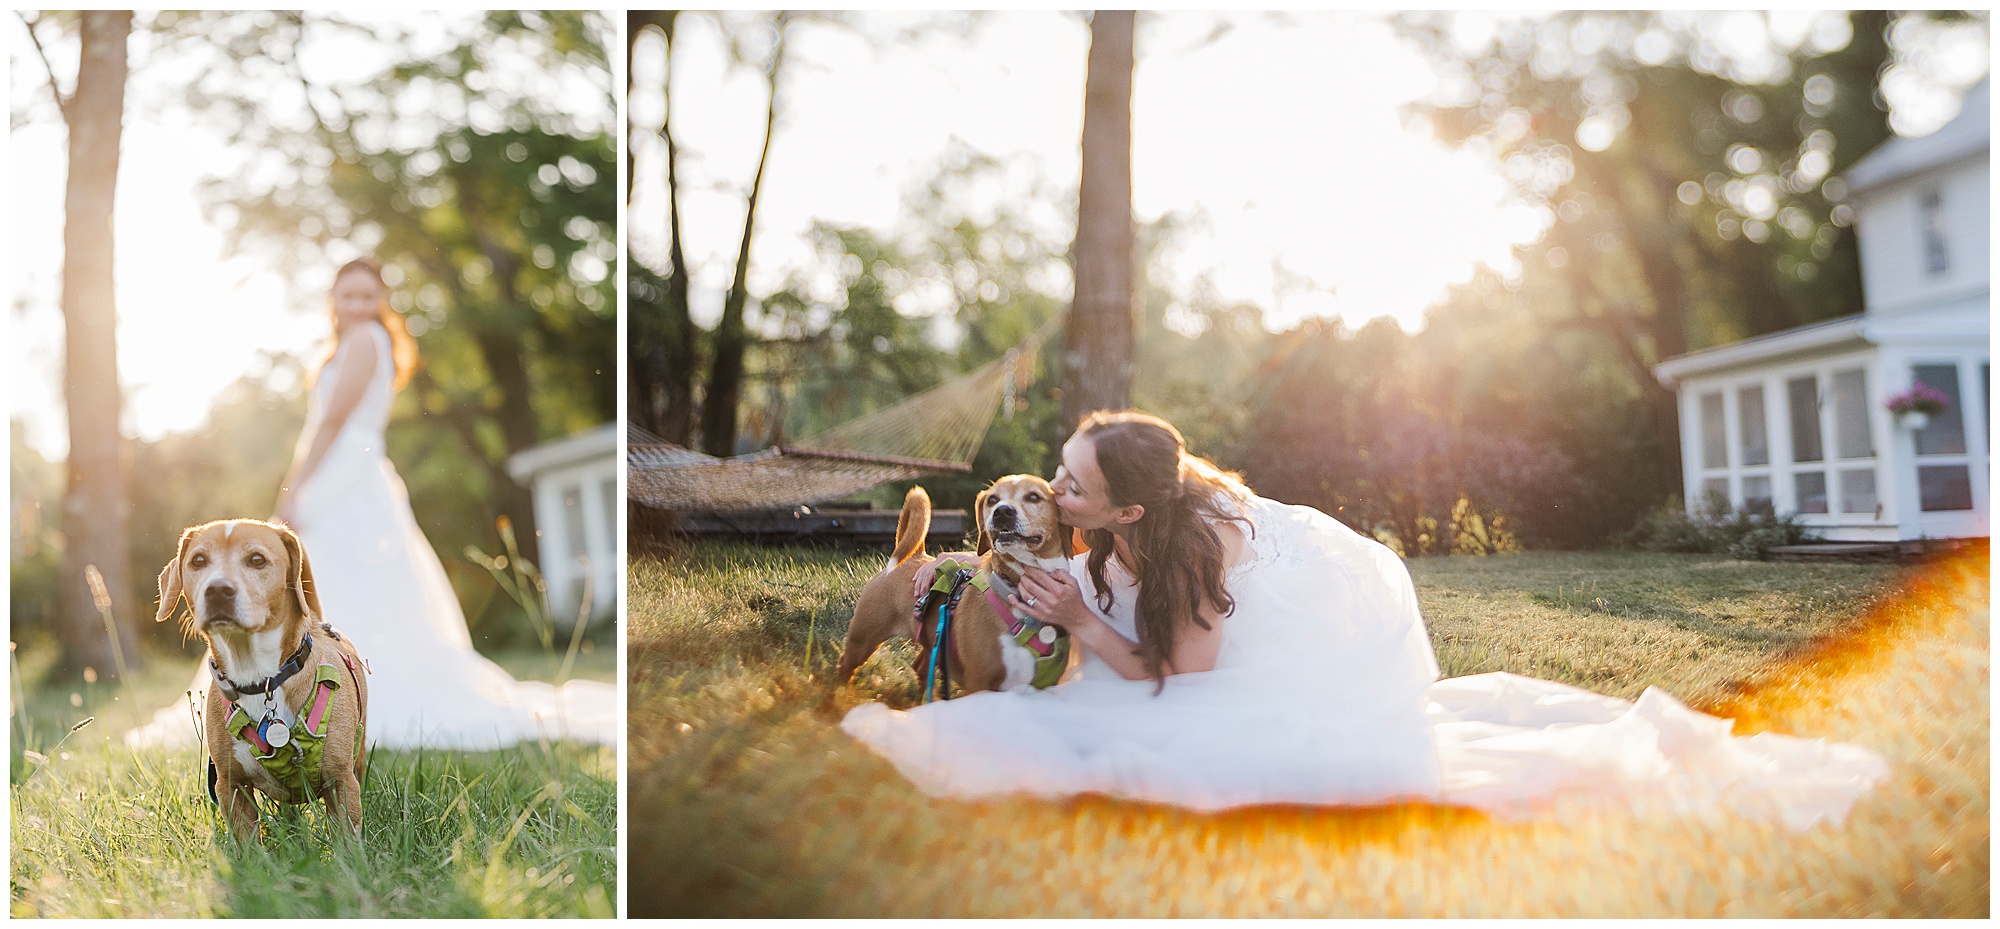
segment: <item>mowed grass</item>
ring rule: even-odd
[[[238,848],[205,793],[204,752],[195,747],[134,753],[122,745],[122,733],[184,689],[194,666],[186,658],[156,659],[126,688],[42,680],[46,655],[31,654],[16,663],[27,711],[14,719],[11,798],[11,914],[16,917],[615,917],[617,753],[613,747],[542,743],[493,752],[373,751],[363,788],[364,828],[359,844],[337,837],[318,806],[264,805],[264,838]],[[523,650],[494,656],[517,677],[551,680],[563,656]],[[576,659],[571,678],[614,679],[617,650],[602,645]],[[47,757],[44,763],[23,757],[23,747]],[[68,728],[91,716],[96,720],[71,733]]]
[[[929,799],[836,728],[846,709],[873,698],[906,707],[918,697],[907,648],[885,649],[846,687],[828,681],[855,594],[883,557],[693,545],[671,560],[637,560],[630,575],[630,911],[633,916],[1050,917],[1270,916],[1477,917],[1987,916],[1989,889],[1989,574],[1985,549],[1919,568],[1746,563],[1711,556],[1543,553],[1413,561],[1417,589],[1447,676],[1507,669],[1633,698],[1650,683],[1738,720],[1737,732],[1773,731],[1859,743],[1889,759],[1893,779],[1863,798],[1845,823],[1794,834],[1772,823],[1722,819],[1650,819],[1558,802],[1531,822],[1503,823],[1466,810],[1420,805],[1365,809],[1265,807],[1211,815],[1100,798],[972,803]]]

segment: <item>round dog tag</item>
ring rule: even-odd
[[[1052,626],[1045,626],[1038,632],[1038,638],[1045,643],[1052,643],[1057,638],[1058,634],[1056,627]]]
[[[267,722],[263,735],[266,743],[275,748],[287,745],[290,741],[290,735],[288,727],[281,721],[272,720]]]

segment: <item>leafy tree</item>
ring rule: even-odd
[[[505,459],[527,447],[612,419],[616,406],[616,345],[613,102],[601,17],[591,13],[486,12],[442,54],[400,61],[359,85],[316,82],[291,50],[311,37],[374,31],[335,15],[284,13],[259,18],[188,14],[163,25],[207,38],[228,53],[211,66],[230,80],[197,78],[195,102],[242,147],[269,153],[288,168],[215,179],[206,192],[235,249],[260,248],[293,268],[330,267],[353,243],[380,256],[425,360],[397,403],[394,423],[422,429],[391,428],[391,452],[412,464],[405,475],[450,501],[422,501],[415,509],[450,563],[469,542],[492,547],[490,527],[501,513],[513,518],[528,557],[535,557],[529,493],[505,474]],[[303,94],[309,110],[302,121],[235,116],[267,112],[271,94]]]
[[[1853,38],[1839,49],[1769,49],[1776,66],[1762,72],[1724,53],[1718,41],[1721,18],[1648,13],[1575,12],[1502,22],[1490,42],[1472,49],[1457,44],[1443,18],[1411,16],[1402,29],[1433,59],[1457,99],[1414,108],[1447,142],[1477,145],[1502,163],[1524,199],[1545,206],[1557,221],[1546,237],[1527,251],[1530,275],[1547,275],[1551,325],[1592,331],[1607,341],[1649,398],[1649,425],[1659,449],[1658,494],[1678,489],[1678,418],[1673,393],[1652,380],[1650,365],[1673,355],[1862,309],[1855,245],[1828,179],[1885,138],[1889,130],[1876,83],[1889,54],[1883,12],[1851,14]]]
[[[666,193],[668,198],[668,266],[663,277],[636,260],[628,261],[627,323],[628,331],[628,394],[632,420],[674,444],[689,446],[695,427],[695,377],[700,364],[699,331],[692,318],[689,303],[689,275],[682,232],[680,206],[679,149],[671,129],[671,61],[678,11],[628,11],[628,91],[639,90],[631,68],[631,50],[649,30],[659,34],[666,48],[658,95],[662,105],[660,126],[632,126],[628,144],[628,184],[637,168],[632,155],[640,146],[655,142],[664,148]]]

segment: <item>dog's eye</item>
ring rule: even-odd
[[[246,560],[247,564],[254,568],[262,568],[268,563],[268,559],[261,553],[252,553]]]
[[[1031,492],[1024,497],[1027,503],[1038,503],[1043,499],[1039,493]]]
[[[982,505],[990,507],[998,504],[998,499],[996,498],[989,497],[984,500]]]
[[[197,569],[206,567],[208,563],[208,558],[206,554],[198,553],[190,558],[189,563],[189,567]]]

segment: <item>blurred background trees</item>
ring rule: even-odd
[[[499,551],[496,518],[509,516],[532,558],[534,516],[527,491],[504,472],[508,455],[614,419],[617,399],[615,100],[606,49],[611,24],[594,12],[495,12],[446,24],[442,53],[422,52],[400,28],[335,13],[161,13],[139,19],[160,50],[133,83],[175,82],[189,114],[250,155],[247,169],[210,179],[201,194],[211,222],[227,231],[230,252],[267,258],[298,304],[318,313],[332,268],[358,252],[377,256],[423,356],[415,377],[395,401],[387,449],[409,489],[415,514],[453,578],[478,640],[515,638],[496,617],[518,611],[464,555],[468,545]],[[169,559],[181,528],[207,519],[268,515],[304,418],[303,372],[319,358],[269,354],[219,397],[198,430],[149,442],[120,440],[136,474],[131,499],[131,580],[112,587],[121,617],[159,645],[177,645],[178,631],[150,623],[154,572]],[[14,624],[18,637],[72,613],[22,583],[24,536],[30,559],[77,542],[40,518],[22,527],[22,514],[61,512],[32,474],[40,458],[21,443],[14,442],[16,521]],[[337,81],[301,61],[311,48],[344,47],[351,58],[380,60],[380,68]],[[75,41],[51,22],[42,35],[50,42]]]
[[[1196,451],[1243,471],[1254,487],[1279,499],[1318,506],[1411,555],[1617,544],[1680,487],[1674,405],[1649,368],[1669,356],[1862,310],[1855,242],[1838,175],[1891,133],[1890,86],[1920,68],[1927,29],[1987,29],[1984,15],[1860,12],[1819,16],[1803,37],[1784,43],[1762,14],[1580,12],[1520,17],[1404,16],[1396,31],[1430,63],[1439,80],[1434,96],[1407,109],[1406,126],[1497,163],[1521,200],[1548,216],[1548,233],[1518,250],[1519,272],[1479,271],[1430,310],[1420,331],[1318,318],[1275,332],[1269,308],[1220,298],[1200,284],[1165,286],[1176,238],[1200,218],[1171,213],[1135,228],[1137,338],[1130,402],[1176,422]],[[1032,170],[961,147],[907,201],[894,229],[817,228],[816,266],[751,299],[737,452],[800,436],[886,405],[983,363],[1071,301],[1068,246],[1077,188],[1035,177],[995,209],[977,195],[982,181]],[[925,479],[942,506],[965,506],[981,482],[1014,470],[1050,474],[1064,433],[1050,373],[1062,371],[1061,344],[1050,344],[1011,418],[996,419],[972,476]],[[634,357],[655,349],[640,334],[666,318],[670,283],[688,270],[634,262]],[[657,73],[634,87],[635,96],[662,93]],[[892,506],[901,485],[872,495]],[[701,352],[681,350],[695,377]],[[716,341],[698,324],[698,346]]]

